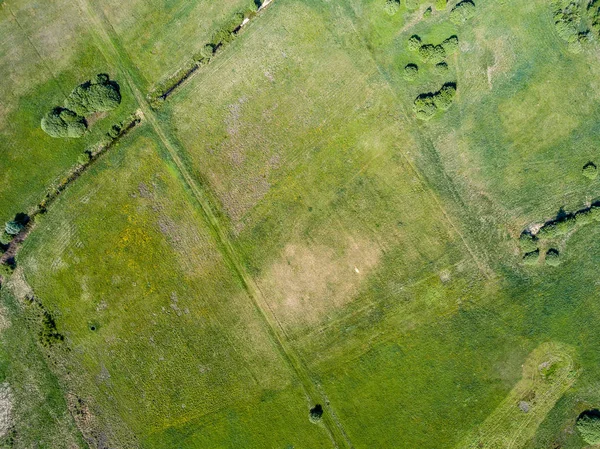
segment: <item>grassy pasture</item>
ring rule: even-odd
[[[139,69],[148,87],[174,72],[181,66],[186,63],[210,41],[212,34],[227,22],[236,12],[243,12],[254,4],[253,0],[228,0],[215,2],[210,0],[191,1],[179,0],[165,2],[137,0],[125,3],[113,0],[103,3],[102,8],[121,40],[130,58]]]
[[[23,2],[4,2],[0,8],[0,75],[4,81],[0,87],[2,102],[0,107],[0,221],[4,223],[19,212],[27,212],[40,201],[49,185],[57,181],[68,168],[76,163],[78,155],[95,142],[115,123],[120,121],[135,110],[132,96],[120,75],[120,69],[107,62],[92,37],[78,9],[68,2],[40,2],[32,0]],[[40,129],[40,121],[43,115],[54,106],[60,106],[70,91],[80,83],[89,79],[98,73],[109,73],[115,80],[120,81],[123,100],[119,108],[93,124],[89,132],[81,139],[53,139]]]
[[[263,327],[239,282],[222,259],[206,223],[170,166],[162,160],[149,128],[132,134],[59,198],[18,256],[30,283],[49,310],[55,314],[58,328],[65,334],[72,351],[62,355],[73,380],[72,387],[77,394],[92,403],[105,429],[112,429],[113,444],[122,447],[235,447],[241,440],[253,447],[284,447],[304,442],[312,447],[329,447],[329,438],[322,428],[308,423],[308,401]],[[286,424],[271,429],[278,420]]]

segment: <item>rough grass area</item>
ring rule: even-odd
[[[244,447],[283,447],[307,443],[312,447],[327,447],[329,439],[321,427],[311,425],[307,417],[309,404],[264,327],[240,283],[225,264],[211,235],[191,196],[182,187],[172,168],[159,157],[160,150],[148,129],[126,140],[58,199],[27,242],[19,258],[33,289],[53,316],[71,351],[59,356],[69,372],[74,392],[88,402],[107,438],[116,447],[176,447],[183,443],[198,447],[219,447],[244,441]],[[136,438],[125,441],[120,438],[130,432]],[[274,426],[279,418],[283,425]]]

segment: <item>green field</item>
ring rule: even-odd
[[[456,1],[441,9],[429,2],[370,0],[276,0],[256,15],[156,110],[145,99],[151,89],[184,66],[236,12],[247,10],[252,1],[94,3],[86,0],[44,6],[31,0],[0,5],[1,72],[10,82],[0,89],[6,100],[0,107],[0,148],[3,153],[0,209],[5,220],[36,205],[42,196],[111,125],[137,110],[142,122],[75,179],[36,222],[16,257],[17,271],[6,276],[2,291],[5,342],[0,351],[0,383],[13,389],[12,430],[4,434],[1,447],[255,448],[484,448],[571,449],[587,447],[574,425],[582,411],[600,408],[600,356],[594,340],[600,329],[596,264],[600,262],[597,221],[534,241],[541,258],[527,265],[518,238],[526,228],[534,234],[543,223],[594,205],[600,197],[600,179],[582,175],[586,163],[600,164],[600,83],[599,37],[590,35],[578,52],[560,36],[548,1],[478,0],[468,21],[450,21]],[[124,102],[81,139],[53,140],[39,129],[40,110],[57,103],[78,83],[104,71],[120,83]],[[445,85],[456,86],[456,96],[424,121],[412,109],[417,96],[435,94]],[[410,36],[439,51],[435,58],[407,48]],[[444,40],[458,39],[458,51],[440,56]],[[311,423],[309,409],[322,404],[323,418]],[[419,68],[408,77],[404,68],[411,63]]]

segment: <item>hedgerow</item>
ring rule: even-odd
[[[49,135],[56,138],[62,137],[79,138],[84,134],[87,128],[87,124],[84,118],[72,111],[61,107],[55,107],[42,118],[41,123],[41,128]]]
[[[71,93],[64,103],[65,107],[70,110],[81,116],[85,116],[100,112],[105,112],[110,111],[118,107],[121,102],[121,96],[118,84],[110,80],[107,74],[98,74],[95,79],[86,82],[76,87]]]
[[[470,0],[464,0],[459,3],[451,10],[449,18],[454,23],[458,25],[465,22],[474,16],[475,12],[475,4]]]

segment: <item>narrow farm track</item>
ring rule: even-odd
[[[312,379],[309,370],[291,345],[283,328],[257,285],[245,269],[238,253],[226,230],[220,222],[214,200],[200,187],[198,182],[190,173],[180,156],[181,148],[167,136],[159,120],[147,102],[138,84],[141,77],[137,69],[120,44],[118,35],[99,7],[94,5],[88,0],[77,0],[81,10],[89,23],[107,60],[112,61],[123,70],[125,80],[133,93],[146,119],[169,154],[183,180],[198,202],[208,222],[224,257],[241,282],[263,322],[266,329],[293,373],[301,383],[309,404],[321,403],[326,412],[323,417],[323,423],[335,448],[352,448],[353,446],[340,422],[330,406],[325,393]]]

